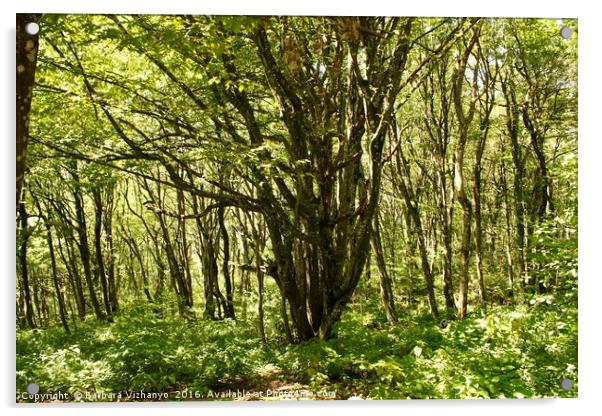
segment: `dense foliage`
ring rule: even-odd
[[[575,299],[563,304],[552,297],[535,296],[527,307],[496,306],[486,314],[476,313],[444,327],[428,314],[418,313],[405,316],[395,326],[385,323],[377,305],[366,303],[344,315],[338,326],[339,337],[328,341],[312,341],[290,346],[275,333],[270,346],[264,346],[248,322],[228,320],[219,322],[201,321],[190,323],[176,319],[158,320],[150,308],[141,306],[119,312],[113,324],[83,323],[71,335],[56,327],[43,331],[29,330],[18,332],[17,386],[22,390],[30,380],[36,380],[46,391],[115,393],[130,391],[167,392],[170,399],[210,399],[231,390],[250,397],[259,392],[272,391],[272,398],[316,397],[346,399],[353,396],[371,399],[437,398],[485,398],[574,397],[576,389],[566,392],[559,388],[559,380],[566,378],[577,380],[577,335]],[[122,400],[134,402],[123,393]]]
[[[316,398],[349,398],[471,398],[577,396],[577,28],[575,20],[451,18],[23,15],[18,22],[39,18],[41,35],[17,38],[19,126],[17,133],[17,400],[30,382],[39,383],[42,392],[117,394],[121,397],[71,396],[71,400],[140,400],[126,392],[153,392],[173,400],[233,398],[228,391],[300,393]],[[563,25],[575,31],[567,40],[558,34]],[[561,389],[563,378],[573,383]]]

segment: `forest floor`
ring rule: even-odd
[[[32,381],[40,385],[40,393],[67,392],[76,401],[125,401],[148,400],[144,397],[128,396],[127,392],[152,392],[164,394],[159,400],[251,400],[316,399],[496,398],[549,397],[577,397],[577,302],[575,293],[567,292],[564,296],[544,295],[534,296],[523,305],[490,306],[487,310],[473,310],[464,321],[450,320],[446,325],[422,312],[401,314],[399,323],[392,325],[383,321],[377,304],[349,308],[336,328],[337,337],[327,341],[312,341],[290,346],[275,327],[268,330],[268,345],[262,345],[253,321],[184,321],[174,317],[158,319],[146,305],[124,308],[115,318],[113,323],[100,324],[91,320],[73,327],[69,335],[59,326],[41,330],[18,330],[17,335],[17,390],[22,393]],[[570,379],[574,385],[567,392],[560,387],[561,379]],[[34,400],[18,392],[16,400],[26,402]],[[96,392],[96,396],[73,396],[78,392]],[[121,396],[104,397],[97,394],[115,394],[120,391]]]
[[[290,379],[290,377],[283,373],[282,369],[271,364],[268,364],[261,368],[257,371],[253,378],[244,377],[239,380],[233,380],[226,386],[216,388],[213,395],[216,398],[226,398],[229,396],[236,396],[231,400],[242,401],[269,400],[295,400],[332,399],[336,398],[336,393],[327,391],[313,392],[309,385],[300,383]],[[208,397],[207,400],[214,400]]]

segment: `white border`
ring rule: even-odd
[[[1,100],[1,124],[5,133],[1,136],[2,178],[0,182],[0,193],[3,197],[0,235],[3,235],[1,250],[3,270],[0,302],[4,312],[2,320],[2,374],[0,378],[1,406],[6,408],[6,414],[36,414],[42,411],[51,415],[86,414],[98,415],[116,411],[128,415],[163,415],[168,412],[226,414],[242,412],[249,415],[280,414],[307,416],[316,412],[331,415],[340,412],[359,415],[376,411],[399,414],[498,415],[530,413],[551,415],[590,414],[600,406],[602,370],[599,357],[601,348],[600,299],[602,292],[602,267],[597,261],[601,255],[601,248],[596,244],[602,234],[601,216],[598,211],[602,204],[600,193],[602,157],[601,147],[602,93],[600,78],[601,30],[602,17],[595,7],[595,0],[549,1],[506,0],[491,2],[484,0],[413,1],[357,0],[215,0],[99,0],[95,2],[84,0],[5,0],[0,3],[2,27],[2,56],[0,67],[3,96]],[[202,14],[375,15],[541,17],[579,17],[579,268],[580,281],[579,294],[579,399],[549,400],[372,402],[286,403],[215,403],[147,404],[79,406],[75,405],[49,406],[14,406],[15,368],[14,318],[15,244],[14,212],[15,132],[14,127],[15,111],[14,30],[16,12],[75,13],[125,13]]]

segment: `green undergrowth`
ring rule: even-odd
[[[113,323],[99,324],[91,320],[80,324],[68,335],[60,328],[17,331],[17,391],[22,392],[30,381],[39,384],[41,393],[87,391],[111,393],[126,391],[167,392],[188,390],[204,394],[226,388],[258,389],[270,384],[261,382],[262,369],[272,368],[278,381],[314,391],[327,390],[336,392],[337,398],[356,396],[374,399],[572,397],[577,396],[577,317],[576,298],[562,299],[547,295],[533,297],[525,305],[499,306],[472,311],[464,321],[441,322],[425,314],[403,314],[395,326],[382,322],[379,308],[349,308],[336,328],[337,337],[327,341],[313,341],[289,346],[276,341],[264,347],[258,337],[253,322],[158,319],[146,305],[128,309],[116,316]],[[563,377],[573,381],[573,388],[566,392],[559,387]]]
[[[360,395],[365,398],[383,399],[430,398],[519,398],[542,397],[577,397],[577,311],[573,301],[554,302],[554,296],[534,296],[527,306],[500,306],[490,308],[487,312],[475,311],[464,321],[441,322],[426,315],[402,317],[396,325],[381,324],[381,329],[371,329],[367,324],[373,321],[369,314],[348,313],[339,325],[339,337],[325,342],[310,342],[288,348],[281,363],[288,371],[302,374],[305,381],[315,388],[329,386],[339,392],[338,396]],[[573,382],[573,387],[568,391],[561,390],[560,383],[565,377]]]
[[[218,322],[201,320],[187,321],[176,319],[158,319],[145,307],[138,307],[116,316],[113,323],[100,325],[94,322],[82,324],[68,335],[61,328],[21,331],[17,332],[17,391],[23,391],[28,382],[35,382],[48,392],[60,391],[64,392],[89,391],[112,393],[127,391],[157,392],[190,389],[204,394],[213,387],[237,378],[254,373],[254,366],[266,360],[266,354],[255,334],[248,326],[232,320]]]

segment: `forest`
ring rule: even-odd
[[[17,14],[16,55],[16,402],[194,400],[502,398],[577,397],[577,19],[483,18]],[[31,21],[39,24],[39,33],[30,33]]]

